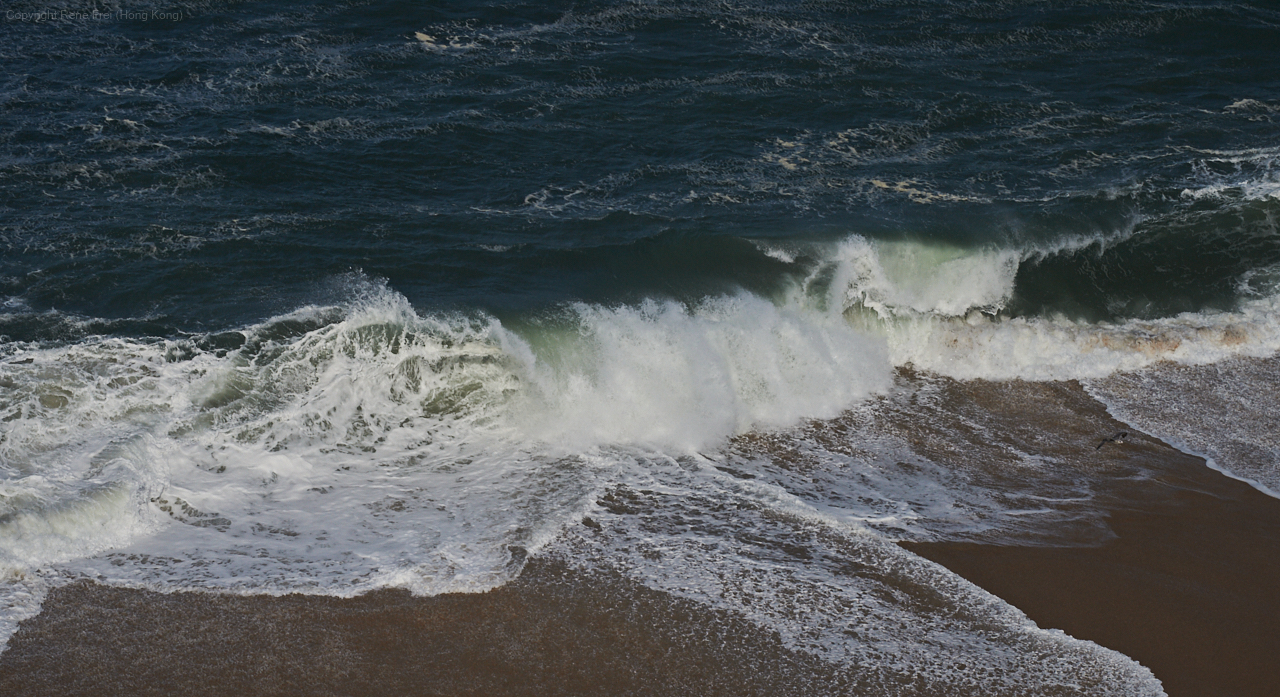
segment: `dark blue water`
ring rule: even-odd
[[[754,241],[822,242],[849,237],[1018,250],[1023,257],[1014,290],[998,309],[1008,317],[1062,314],[1096,321],[1235,307],[1242,298],[1271,293],[1280,261],[1279,74],[1280,11],[1267,2],[900,2],[720,3],[700,2],[347,2],[137,3],[129,15],[72,16],[87,3],[10,3],[0,30],[0,294],[23,311],[5,315],[0,333],[14,340],[50,339],[69,329],[40,319],[52,309],[94,320],[85,331],[158,336],[239,326],[328,298],[351,272],[384,281],[423,311],[477,308],[510,317],[572,301],[635,302],[645,298],[693,299],[743,289],[767,296],[802,271],[759,253]]]

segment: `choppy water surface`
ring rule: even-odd
[[[0,92],[0,549],[6,633],[37,609],[47,587],[84,577],[126,586],[348,595],[389,585],[426,593],[483,590],[513,578],[530,554],[553,553],[747,616],[797,649],[883,673],[887,694],[909,684],[948,694],[982,684],[998,691],[1160,693],[1147,669],[1110,650],[1037,628],[1009,606],[891,543],[942,538],[1082,545],[1106,538],[1090,476],[1070,450],[1095,435],[1049,436],[1032,451],[987,449],[984,429],[1011,428],[970,408],[1076,379],[1116,417],[1269,492],[1277,491],[1273,356],[1280,347],[1280,82],[1274,69],[1280,12],[1263,2],[483,3],[181,3],[86,9],[69,2],[15,3],[4,19]]]

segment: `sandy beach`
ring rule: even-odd
[[[604,571],[580,571],[555,558],[533,558],[516,581],[487,593],[416,597],[401,591],[382,591],[351,599],[307,596],[255,597],[116,589],[81,581],[52,591],[40,615],[23,623],[0,662],[0,693],[24,695],[243,694],[300,695],[781,695],[904,694],[902,685],[881,685],[855,666],[836,666],[783,645],[778,636],[729,611],[709,608]],[[943,381],[932,419],[944,432],[957,433],[939,414],[962,415],[1021,448],[1038,439],[1042,448],[1094,472],[1095,504],[1104,506],[1109,538],[1099,543],[1075,535],[1079,544],[904,543],[903,547],[945,566],[1018,607],[1039,624],[1123,652],[1151,669],[1172,697],[1268,695],[1280,676],[1274,657],[1280,649],[1280,606],[1271,590],[1280,585],[1280,502],[1206,467],[1203,461],[1137,432],[1125,443],[1095,447],[1091,435],[1122,427],[1077,385]],[[921,416],[880,405],[883,428],[921,424]],[[828,426],[827,439],[857,425],[847,422]],[[919,430],[916,448],[932,448],[928,431]],[[1056,428],[1059,436],[1047,441],[1036,429]],[[774,460],[789,468],[786,452],[777,451]]]
[[[1058,628],[1075,637],[1093,641],[1126,654],[1151,669],[1171,697],[1273,695],[1280,680],[1280,604],[1274,591],[1280,584],[1280,503],[1244,484],[1189,464],[1164,479],[1131,485],[1132,505],[1112,511],[1108,523],[1119,538],[1102,546],[1078,548],[1012,547],[966,544],[908,544],[910,550],[942,564],[1021,609],[1040,626]]]
[[[383,591],[352,599],[294,596],[280,598],[220,596],[195,593],[160,594],[79,583],[54,591],[39,618],[24,625],[0,664],[0,693],[16,695],[675,695],[819,695],[854,690],[858,677],[782,647],[776,637],[742,620],[617,578],[576,574],[558,564],[534,560],[514,583],[484,594],[415,598],[405,592]]]

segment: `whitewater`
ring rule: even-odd
[[[796,267],[787,289],[770,299],[746,291],[689,302],[652,300],[633,305],[569,304],[505,322],[485,313],[421,313],[385,283],[357,274],[344,279],[348,299],[339,305],[306,307],[238,330],[170,339],[87,338],[69,342],[12,342],[4,344],[0,576],[4,579],[6,635],[35,613],[49,587],[82,578],[136,588],[278,594],[296,592],[349,596],[389,586],[424,594],[485,591],[513,579],[531,554],[568,554],[575,564],[620,566],[650,585],[743,610],[732,598],[748,593],[774,599],[751,607],[796,607],[781,588],[809,588],[803,624],[786,611],[747,610],[754,620],[779,630],[794,645],[841,661],[864,660],[867,644],[842,640],[837,621],[853,606],[876,617],[895,661],[928,666],[923,646],[942,641],[950,652],[968,653],[976,619],[932,624],[925,632],[889,630],[922,609],[873,601],[867,589],[818,564],[792,565],[736,560],[736,582],[695,556],[714,538],[724,545],[748,530],[782,539],[798,528],[833,555],[851,544],[874,570],[872,585],[897,576],[944,594],[946,606],[980,619],[1004,657],[995,670],[1052,683],[1058,669],[1104,675],[1100,683],[1156,693],[1150,674],[1094,645],[1038,629],[1002,602],[892,544],[900,540],[961,539],[983,524],[943,523],[943,506],[925,503],[936,480],[896,481],[891,487],[847,481],[839,506],[804,488],[729,476],[720,468],[734,436],[771,433],[804,444],[802,424],[838,416],[894,389],[894,372],[906,369],[966,380],[1093,380],[1103,395],[1108,377],[1273,354],[1280,348],[1280,316],[1274,296],[1244,302],[1237,311],[1189,313],[1159,320],[1091,323],[1062,318],[1000,317],[1026,253],[870,241],[854,235],[824,248],[759,249]],[[659,492],[681,510],[732,501],[755,512],[718,522],[720,529],[656,539],[608,510],[618,491]],[[572,553],[575,526],[585,520],[610,524],[616,542]],[[1280,470],[1237,473],[1268,493],[1279,487]],[[956,481],[934,504],[983,498]],[[1031,667],[1025,656],[1043,649],[1065,663]],[[1138,401],[1107,391],[1118,415]],[[1231,473],[1233,460],[1219,457],[1214,464]]]

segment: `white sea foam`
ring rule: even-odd
[[[1192,181],[1181,193],[1182,197],[1192,199],[1216,198],[1241,199],[1248,201],[1273,200],[1280,197],[1280,148],[1258,148],[1254,149],[1225,151],[1209,150],[1193,151],[1198,157],[1191,163],[1193,171]],[[1251,100],[1246,100],[1240,104],[1248,103],[1257,104]]]
[[[1145,370],[1113,374],[1086,382],[1086,388],[1118,418],[1155,435],[1189,453],[1205,458],[1211,467],[1251,485],[1266,494],[1280,498],[1280,412],[1273,395],[1280,380],[1280,357],[1261,359],[1241,357],[1207,365],[1161,364]]]
[[[1012,295],[1017,271],[1022,261],[1052,253],[1039,247],[1021,251],[994,248],[967,250],[945,245],[910,242],[874,242],[855,236],[836,246],[802,283],[807,294],[824,297],[827,310],[843,312],[852,324],[886,339],[891,362],[961,379],[993,379],[1061,380],[1099,377],[1117,371],[1138,369],[1165,360],[1198,365],[1237,356],[1268,356],[1280,350],[1280,296],[1270,294],[1266,274],[1242,280],[1262,290],[1233,311],[1203,311],[1162,319],[1096,323],[1051,317],[1003,318],[996,313]],[[1064,243],[1068,250],[1094,243],[1085,238]]]
[[[1132,374],[1146,388],[1131,388],[1124,398],[1112,389],[1107,401],[1124,421],[1208,455],[1223,472],[1252,483],[1267,494],[1280,490],[1280,467],[1275,464],[1276,447],[1266,427],[1252,426],[1267,409],[1265,394],[1274,389],[1274,378],[1238,379],[1226,392],[1254,397],[1230,402],[1232,408],[1180,409],[1176,407],[1215,398],[1200,388],[1217,382],[1205,378],[1189,391],[1157,378],[1177,366],[1204,366],[1234,359],[1273,357],[1280,349],[1280,301],[1270,269],[1261,269],[1240,279],[1242,299],[1234,310],[1193,312],[1160,319],[1094,323],[1058,317],[1004,318],[994,312],[1011,294],[1019,262],[1047,252],[968,251],[910,243],[890,245],[854,238],[841,245],[805,282],[827,294],[829,308],[841,308],[852,323],[886,339],[891,363],[958,379],[1093,380],[1100,395],[1104,385],[1128,384],[1117,375]],[[1225,422],[1213,414],[1236,414]]]
[[[1208,198],[1216,198],[1234,195],[1249,200],[1280,199],[1280,181],[1268,180],[1253,180],[1245,179],[1238,181],[1215,183],[1195,188],[1187,188],[1180,192],[1182,196],[1195,199]]]
[[[773,246],[765,245],[758,245],[758,248],[767,256],[786,264],[794,264],[796,259],[793,253],[785,249]]]
[[[837,246],[829,261],[805,282],[810,286],[817,278],[831,274],[829,306],[847,308],[855,305],[872,310],[883,320],[906,314],[950,317],[963,315],[972,310],[995,311],[1002,307],[1011,295],[1020,257],[1017,252],[992,249],[969,251],[947,245],[906,242],[874,242],[855,236]]]
[[[558,351],[553,363],[539,360],[533,351],[512,350],[525,358],[525,376],[540,406],[526,411],[525,421],[541,440],[570,441],[575,449],[594,444],[651,444],[684,450],[706,446],[736,432],[787,425],[805,417],[829,417],[858,400],[888,386],[890,367],[882,343],[864,336],[840,320],[806,312],[797,304],[779,307],[756,296],[744,294],[710,300],[693,309],[672,302],[610,308],[580,305],[572,309],[578,325],[573,347]],[[553,336],[543,342],[564,340]]]
[[[1051,318],[997,319],[975,312],[963,319],[897,318],[884,326],[894,364],[909,365],[959,379],[994,379],[1063,380],[1101,377],[1116,371],[1144,368],[1165,360],[1198,365],[1237,356],[1268,356],[1280,349],[1280,305],[1274,297],[1246,302],[1235,312],[1189,313],[1161,320],[1130,320],[1113,324],[1098,324]]]
[[[200,349],[200,342],[91,339],[64,348],[29,347],[4,365],[3,441],[5,471],[0,554],[5,573],[54,581],[69,576],[151,587],[350,594],[391,584],[424,593],[486,589],[511,578],[527,554],[553,537],[627,461],[590,454],[622,445],[682,451],[713,444],[734,433],[832,414],[888,384],[891,370],[882,340],[865,337],[835,316],[817,316],[745,294],[709,300],[693,308],[669,302],[610,308],[580,305],[517,333],[484,316],[419,316],[400,295],[366,287],[344,308],[306,308],[239,332],[240,349]],[[28,613],[15,607],[8,626]]]
[[[1004,683],[1032,693],[1052,693],[1066,683],[1090,694],[1162,695],[1161,683],[1146,669],[1118,653],[1056,632],[1039,629],[1017,610],[939,566],[918,557],[859,526],[825,515],[777,486],[725,475],[703,458],[649,458],[644,467],[628,469],[590,513],[598,533],[579,526],[546,551],[580,567],[615,569],[652,587],[714,607],[730,609],[773,631],[783,644],[842,666],[857,666],[862,679],[877,686],[876,694],[896,694],[909,688],[929,694],[953,694]]]
[[[1224,111],[1274,113],[1280,111],[1280,106],[1270,104],[1249,98],[1246,98],[1237,100],[1224,108]]]
[[[580,303],[512,327],[484,315],[419,315],[400,294],[362,281],[340,307],[311,307],[218,337],[164,343],[95,338],[60,347],[20,346],[0,366],[4,490],[0,490],[0,561],[5,575],[6,633],[32,612],[48,586],[82,576],[120,585],[265,593],[300,592],[349,595],[388,585],[425,593],[486,590],[513,577],[528,556],[556,540],[620,481],[690,499],[703,496],[764,512],[765,521],[801,515],[840,533],[872,536],[862,547],[896,555],[874,574],[904,574],[915,587],[948,573],[881,545],[859,520],[884,511],[849,508],[834,517],[768,483],[749,484],[702,469],[696,451],[716,448],[731,434],[787,427],[807,417],[829,417],[888,387],[895,363],[960,377],[1079,378],[1169,358],[1191,362],[1275,350],[1275,301],[1259,299],[1235,313],[1204,314],[1142,324],[1087,325],[1058,320],[995,320],[988,314],[1009,298],[1020,255],[993,249],[975,251],[851,239],[836,248],[789,292],[773,302],[743,292],[690,304],[657,301],[608,307]],[[946,640],[954,653],[974,627],[963,623],[937,635],[893,634],[906,621],[860,586],[815,597],[813,630],[796,623],[780,596],[748,611],[803,650],[866,657],[841,638],[838,608],[869,607],[867,631],[899,647],[882,655],[902,664],[924,659],[919,647]],[[648,583],[706,601],[722,590],[733,603],[790,581],[814,592],[838,576],[797,577],[782,566],[741,559],[732,579],[689,562],[695,546],[670,549],[670,563],[619,552],[615,559]],[[1047,675],[1075,672],[1122,675],[1121,683],[1158,693],[1148,673],[1098,648],[1040,634],[1022,618],[1002,615],[1002,675],[1017,675],[1020,652],[1048,650],[1064,658]],[[956,602],[983,618],[1002,604],[959,589]],[[945,508],[945,491],[921,505],[884,513],[904,520]]]
[[[349,592],[392,583],[425,592],[490,587],[510,574],[511,547],[534,548],[575,515],[609,476],[582,458],[602,447],[630,446],[682,453],[713,446],[734,433],[788,426],[806,417],[829,417],[888,386],[893,365],[907,365],[960,379],[1067,379],[1097,377],[1170,359],[1194,365],[1241,355],[1268,355],[1280,348],[1277,300],[1259,297],[1232,313],[1202,313],[1148,322],[1089,324],[1051,318],[1000,320],[988,314],[1008,299],[1020,256],[1008,252],[850,239],[836,248],[786,299],[774,303],[745,293],[685,305],[668,301],[610,307],[580,304],[514,330],[483,316],[419,316],[400,295],[368,287],[344,308],[307,308],[243,330],[243,348],[205,351],[189,343],[92,339],[65,347],[22,349],[4,363],[3,490],[0,500],[6,569],[32,570],[81,558],[81,571],[118,581],[277,591]],[[121,554],[139,539],[147,560],[118,565]]]

